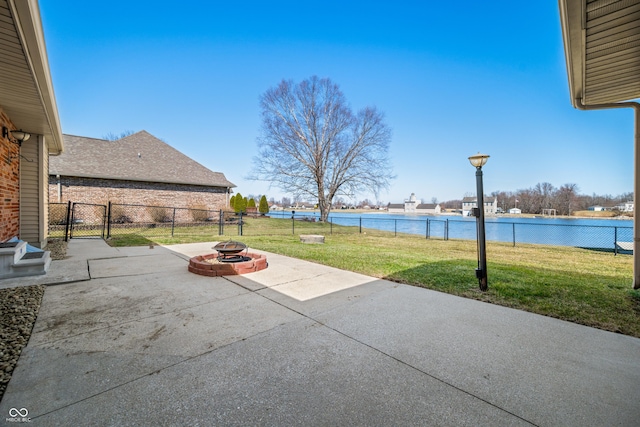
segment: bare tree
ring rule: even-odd
[[[554,195],[557,191],[553,185],[547,182],[542,182],[544,183],[539,183],[533,188],[535,203],[536,204],[535,209],[532,213],[542,213],[544,209],[549,209]]]
[[[277,86],[266,91],[262,96],[260,102],[262,113],[262,134],[258,140],[259,154],[254,160],[252,179],[269,181],[285,191],[317,200],[320,211],[320,221],[327,221],[334,197],[341,195],[352,197],[360,191],[368,190],[377,195],[381,189],[387,188],[392,177],[388,153],[391,131],[383,120],[383,114],[373,107],[366,107],[354,115],[338,86],[329,79],[321,79],[314,76],[298,84],[284,80]]]
[[[566,215],[571,216],[572,211],[576,210],[575,202],[577,197],[578,188],[577,184],[571,183],[562,185],[557,191],[556,194],[556,203],[555,203],[558,214],[562,215]]]
[[[127,131],[124,131],[119,134],[114,134],[113,132],[109,132],[107,135],[103,136],[103,139],[111,141],[115,141],[131,135],[135,133],[136,132],[129,130],[125,130]]]
[[[453,199],[455,200],[450,200],[442,202],[440,204],[442,209],[461,209],[462,207],[463,201],[459,199]]]
[[[491,192],[491,196],[497,198],[498,202],[498,206],[503,212],[507,212],[511,207],[514,207],[515,203],[515,197],[510,192],[498,191]]]

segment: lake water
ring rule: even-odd
[[[615,249],[615,242],[633,242],[633,220],[568,218],[528,218],[501,216],[485,218],[486,240],[519,243],[531,243],[605,249]],[[438,215],[434,216],[403,214],[373,213],[344,213],[340,211],[330,214],[329,219],[333,224],[375,229],[400,233],[418,234],[429,238],[458,239],[476,239],[476,219],[472,217],[463,217],[459,215]],[[320,217],[317,211],[305,212],[296,211],[295,217]],[[291,218],[291,211],[269,212],[269,216]]]

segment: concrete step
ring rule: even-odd
[[[50,251],[27,252],[27,243],[23,241],[18,242],[10,242],[0,243],[0,279],[8,278],[29,276],[45,274],[51,263]]]
[[[27,251],[27,243],[23,241],[19,241],[15,242],[8,242],[0,243],[0,273],[6,270],[9,270],[11,265],[18,262],[24,255]]]

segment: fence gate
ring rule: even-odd
[[[103,205],[79,203],[72,203],[71,216],[69,223],[69,238],[105,238],[105,232],[107,216],[107,206]]]

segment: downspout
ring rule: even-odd
[[[57,183],[57,202],[59,203],[61,202],[62,194],[61,184],[60,175],[58,174],[56,175]]]
[[[575,99],[575,106],[581,110],[594,110],[624,108],[634,108],[634,204],[633,259],[633,289],[640,289],[640,213],[636,203],[638,191],[640,191],[640,173],[639,169],[640,165],[640,103],[636,102],[625,102],[605,104],[584,105],[580,99]]]

